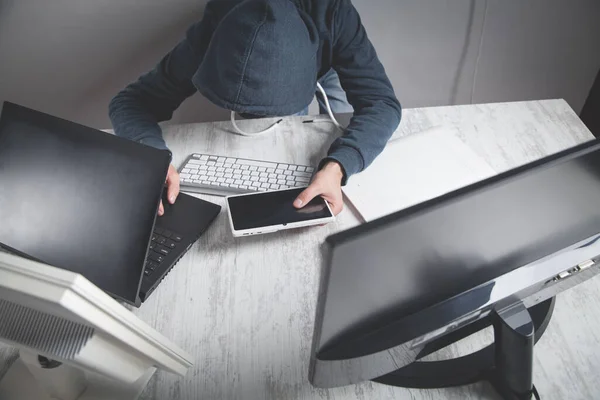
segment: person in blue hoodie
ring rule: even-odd
[[[354,7],[350,0],[212,0],[207,3],[202,20],[188,29],[184,39],[163,58],[155,68],[119,92],[110,102],[109,113],[116,135],[162,149],[167,149],[158,122],[168,120],[183,101],[197,91],[218,106],[236,112],[245,117],[261,117],[305,114],[317,91],[317,81],[324,88],[334,113],[353,111],[353,117],[341,136],[332,143],[327,156],[319,163],[318,170],[309,186],[295,199],[294,206],[300,208],[317,195],[328,201],[336,215],[343,209],[342,187],[352,175],[366,169],[382,151],[401,120],[401,107],[383,67]],[[167,176],[167,200],[174,204],[179,191],[179,175],[172,165]],[[321,113],[325,113],[323,99],[317,94]],[[158,214],[164,213],[162,203]]]

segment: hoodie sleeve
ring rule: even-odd
[[[115,131],[116,135],[162,149],[167,149],[158,122],[168,120],[184,100],[194,94],[196,90],[191,80],[201,61],[208,46],[213,31],[209,13],[205,12],[204,18],[199,22],[191,26],[187,32],[185,39],[181,42],[161,60],[157,66],[121,91],[112,99],[109,105],[109,116]]]
[[[339,75],[341,85],[346,93],[348,101],[354,107],[354,115],[343,136],[335,140],[329,150],[328,156],[324,161],[330,159],[338,161],[344,169],[344,185],[350,176],[361,171],[372,163],[375,158],[382,152],[387,142],[400,123],[401,115],[401,107],[390,82],[372,44],[368,38],[357,11],[350,0],[339,0],[333,23],[333,67]]]

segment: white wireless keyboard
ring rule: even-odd
[[[273,162],[194,153],[188,157],[179,170],[181,190],[185,191],[218,195],[225,196],[234,194],[274,190],[308,186],[314,172],[314,167]]]

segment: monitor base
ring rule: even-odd
[[[530,399],[537,396],[532,380],[533,345],[541,338],[547,327],[554,309],[555,301],[554,297],[527,309],[520,303],[507,309],[494,312],[488,317],[465,327],[430,343],[420,352],[415,362],[400,369],[375,379],[372,381],[395,386],[417,388],[440,388],[465,385],[488,380],[504,399]],[[443,361],[419,361],[417,360],[491,325],[494,327],[495,343],[469,355]]]
[[[54,400],[62,398],[69,400],[75,399],[80,400],[137,400],[155,371],[155,368],[150,368],[132,385],[120,385],[113,381],[91,373],[85,373],[83,387],[79,388],[81,384],[78,374],[68,370],[62,377],[60,372],[55,377],[58,382],[64,378],[63,385],[54,385],[62,393],[61,397],[52,397],[48,392],[48,388],[43,385],[40,379],[36,379],[30,370],[31,366],[27,362],[31,360],[19,357],[0,381],[0,399],[5,400]]]

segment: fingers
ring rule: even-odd
[[[162,199],[159,206],[158,215],[161,216],[164,214],[164,209],[162,201]]]
[[[293,204],[295,208],[300,208],[307,204],[315,197],[320,194],[320,189],[314,182],[308,186],[296,199]]]
[[[179,193],[180,189],[180,180],[179,175],[176,169],[170,164],[169,170],[167,176],[167,196],[169,203],[174,204]]]

